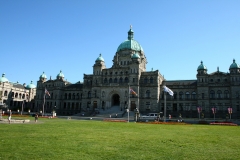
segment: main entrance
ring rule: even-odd
[[[120,96],[118,94],[114,94],[112,97],[112,106],[119,106],[120,104]]]

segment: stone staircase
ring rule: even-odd
[[[120,107],[118,106],[112,106],[111,108],[103,110],[104,109],[100,109],[99,111],[100,113],[95,115],[98,117],[110,118],[122,118],[122,116],[124,112],[124,110],[121,111]]]

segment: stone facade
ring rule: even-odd
[[[196,107],[201,107],[202,111],[200,116],[209,117],[213,117],[212,108],[217,107],[216,117],[221,118],[225,118],[228,113],[227,108],[231,107],[233,109],[232,114],[232,118],[240,118],[240,109],[239,105],[240,97],[240,67],[234,60],[229,69],[229,73],[220,72],[218,68],[217,71],[212,73],[207,73],[207,68],[202,63],[198,66],[196,80],[179,80],[169,81],[165,79],[158,70],[146,71],[147,59],[141,45],[133,39],[133,32],[131,28],[128,33],[128,39],[120,44],[113,58],[113,64],[110,68],[106,68],[104,60],[101,54],[96,60],[93,66],[93,74],[84,74],[84,79],[82,83],[72,84],[64,79],[62,72],[60,72],[55,80],[47,80],[45,75],[40,76],[37,86],[37,90],[34,109],[38,111],[43,109],[43,98],[45,95],[45,87],[51,94],[51,96],[46,96],[44,104],[45,110],[49,112],[56,110],[59,115],[70,115],[82,112],[92,111],[96,108],[105,110],[113,106],[118,106],[119,110],[123,111],[128,108],[132,111],[137,108],[141,113],[154,112],[158,113],[164,110],[164,94],[163,89],[164,84],[174,92],[174,96],[167,95],[166,101],[167,111],[167,115],[171,114],[174,117],[178,117],[181,113],[182,117],[197,118],[199,115]]]
[[[21,112],[22,111],[28,112],[30,110],[28,109],[34,108],[35,105],[34,100],[36,94],[36,90],[33,84],[32,83],[28,85],[24,84],[14,83],[10,82],[5,78],[5,74],[4,73],[0,79],[0,105],[4,107],[2,108],[7,108],[12,110]]]

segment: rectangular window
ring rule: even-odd
[[[204,93],[202,93],[202,99],[204,99]]]

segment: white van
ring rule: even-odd
[[[142,119],[153,120],[157,118],[158,117],[158,113],[149,113],[140,117]]]

